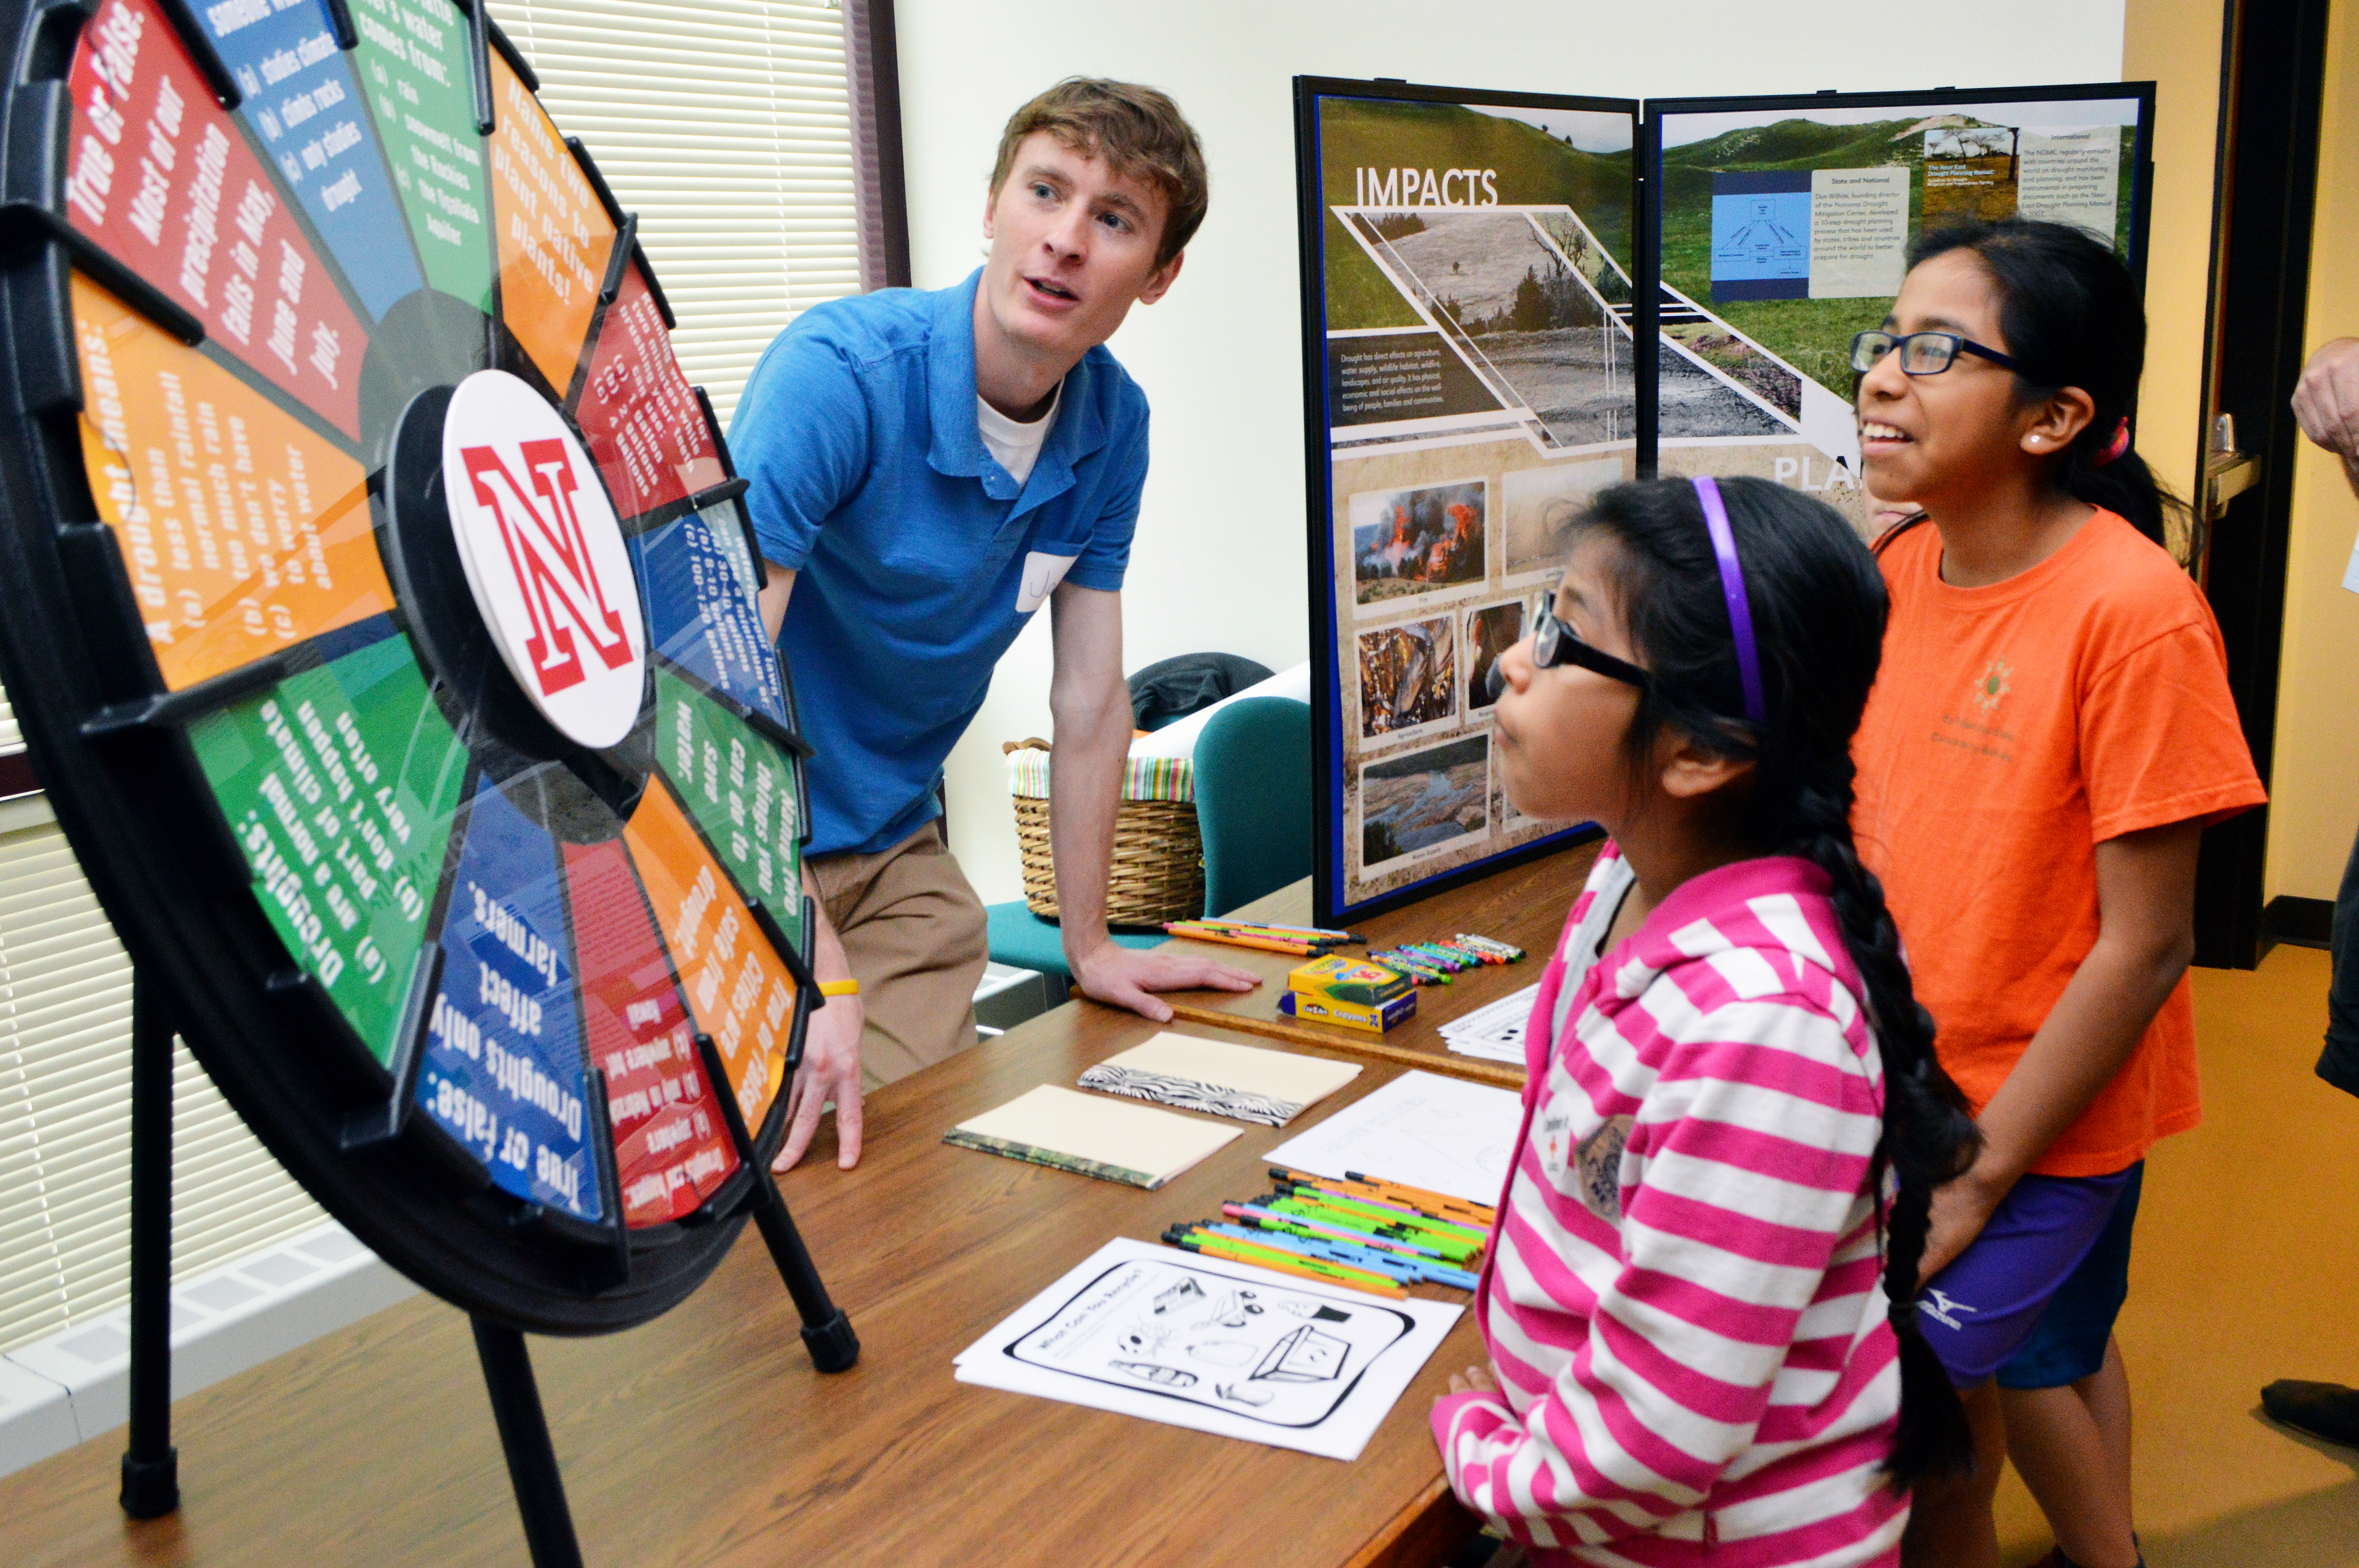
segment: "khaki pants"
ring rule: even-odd
[[[871,1091],[971,1046],[977,1040],[972,1000],[987,961],[986,917],[981,903],[942,840],[939,822],[929,822],[905,840],[879,853],[827,855],[809,862],[826,914],[842,940],[853,975],[860,983],[865,1022],[862,1044],[864,1090]]]

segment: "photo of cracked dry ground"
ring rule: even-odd
[[[1360,803],[1363,871],[1372,871],[1387,861],[1459,838],[1488,834],[1490,824],[1489,735],[1484,734],[1365,765],[1361,773]]]

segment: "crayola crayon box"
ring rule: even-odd
[[[1413,988],[1381,1003],[1368,1004],[1351,1002],[1290,989],[1279,996],[1277,1007],[1283,1014],[1380,1035],[1417,1013],[1417,993]]]
[[[1366,1008],[1380,1008],[1397,998],[1413,993],[1416,985],[1412,978],[1388,967],[1337,956],[1327,956],[1299,966],[1288,974],[1288,989],[1297,995]]]

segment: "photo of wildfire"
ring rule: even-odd
[[[1357,603],[1371,604],[1462,584],[1480,584],[1486,575],[1486,498],[1484,482],[1474,481],[1353,495],[1350,505]]]
[[[1358,634],[1362,738],[1397,733],[1452,717],[1456,711],[1455,687],[1456,667],[1452,617],[1444,616]]]

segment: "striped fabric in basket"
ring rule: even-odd
[[[1122,799],[1187,804],[1193,800],[1191,759],[1181,757],[1132,757],[1126,762],[1122,792]],[[1011,795],[1020,799],[1045,800],[1049,798],[1051,752],[1046,750],[1022,746],[1007,754],[1008,781]]]

